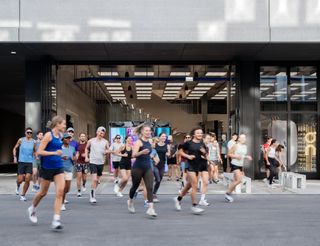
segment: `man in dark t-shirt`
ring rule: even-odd
[[[87,174],[89,171],[89,165],[85,160],[85,151],[87,143],[87,137],[85,133],[81,133],[79,136],[79,143],[77,143],[78,148],[77,151],[77,158],[75,166],[75,169],[77,173],[77,192],[78,190],[77,196],[80,197],[81,197],[81,180],[82,182],[82,191],[85,192],[86,190],[85,184],[86,185]]]

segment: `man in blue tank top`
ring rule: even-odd
[[[20,200],[22,201],[26,201],[26,199],[25,195],[28,190],[30,183],[31,176],[32,174],[33,160],[35,152],[35,141],[32,137],[33,132],[32,128],[28,127],[25,132],[25,137],[20,138],[17,142],[13,149],[14,163],[18,163],[18,170],[17,175],[18,173],[17,183],[16,194],[19,195],[19,191],[21,183],[25,181],[23,188],[23,190],[20,196]],[[19,147],[19,157],[17,160],[17,150]]]

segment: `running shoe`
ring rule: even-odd
[[[82,188],[82,192],[86,192],[86,187],[84,185]]]
[[[19,189],[20,191],[20,187],[17,186],[15,192],[16,195],[19,195],[20,193]]]
[[[211,204],[206,201],[208,200],[200,200],[199,205],[204,206],[208,206]]]
[[[128,211],[133,214],[135,213],[135,210],[133,202],[129,202],[131,201],[129,199],[127,202],[128,207]]]
[[[192,213],[196,215],[198,215],[204,212],[204,209],[201,208],[197,206],[192,206],[191,209]]]
[[[63,225],[61,224],[60,220],[53,220],[52,223],[51,228],[54,230],[62,230],[63,229]]]
[[[277,188],[273,185],[268,184],[268,188],[272,189],[276,189]]]
[[[27,201],[26,197],[24,196],[20,196],[20,201]]]
[[[78,192],[77,195],[78,199],[79,198],[82,196],[81,192]]]
[[[148,211],[147,209],[146,214],[152,218],[153,218],[157,217],[157,213],[155,212],[154,208],[148,208]]]
[[[178,199],[178,197],[174,197],[176,198],[173,198],[175,206],[175,208],[177,211],[181,211],[181,203]]]
[[[123,197],[123,194],[121,192],[117,192],[116,195],[118,197]]]
[[[114,184],[118,184],[119,180],[117,178],[114,180]]]
[[[69,201],[65,199],[64,202],[64,204],[68,204],[69,202]]]
[[[28,213],[29,219],[32,223],[36,224],[38,222],[37,218],[36,213],[33,209],[31,205],[28,209]]]
[[[93,204],[97,203],[97,202],[96,198],[92,197],[90,197],[90,203]]]
[[[61,209],[61,211],[66,211],[66,207],[65,204],[62,204]]]
[[[116,195],[119,191],[120,189],[120,188],[118,184],[119,183],[115,183],[114,188],[113,190]]]
[[[231,203],[234,201],[234,200],[231,195],[227,194],[225,194],[225,201]]]

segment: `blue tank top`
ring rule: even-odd
[[[25,137],[20,140],[22,140],[19,149],[19,162],[30,163],[34,162],[33,161],[34,147],[35,141],[34,139],[30,139],[29,142]]]
[[[41,158],[42,168],[47,169],[57,169],[62,168],[64,167],[61,156],[55,155],[51,155],[53,156],[44,156]],[[57,138],[55,137],[52,131],[51,132],[52,140],[48,143],[45,149],[45,151],[53,152],[58,150],[62,150],[62,145],[63,143],[60,137],[60,136]]]
[[[151,168],[150,162],[151,164],[151,159],[150,154],[152,150],[152,147],[149,141],[143,141],[141,138],[140,140],[143,144],[139,149],[139,151],[141,151],[145,149],[149,149],[150,152],[147,154],[141,155],[136,158],[136,160],[133,165],[133,168],[147,169]]]

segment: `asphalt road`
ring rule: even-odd
[[[183,210],[179,212],[175,211],[173,207],[172,196],[164,195],[160,196],[161,202],[155,206],[159,217],[153,220],[146,218],[142,199],[138,197],[136,204],[136,215],[128,214],[126,207],[126,197],[119,198],[109,195],[98,195],[98,203],[94,206],[89,204],[87,197],[77,198],[72,194],[67,199],[71,202],[67,206],[68,210],[62,213],[62,221],[65,226],[64,231],[59,233],[49,230],[52,217],[53,195],[46,197],[38,209],[38,225],[31,225],[28,220],[26,210],[30,203],[31,196],[27,202],[20,202],[15,195],[0,195],[0,246],[14,245],[27,246],[42,245],[76,246],[87,245],[91,246],[100,245],[131,245],[135,246],[146,245],[211,245],[215,246],[224,245],[268,246],[287,245],[293,245],[320,246],[320,240],[319,232],[320,226],[320,195],[243,195],[236,197],[235,202],[231,204],[224,203],[222,195],[209,195],[208,200],[214,204],[207,208],[203,215],[192,215],[190,211],[190,199],[186,198],[183,202]]]

